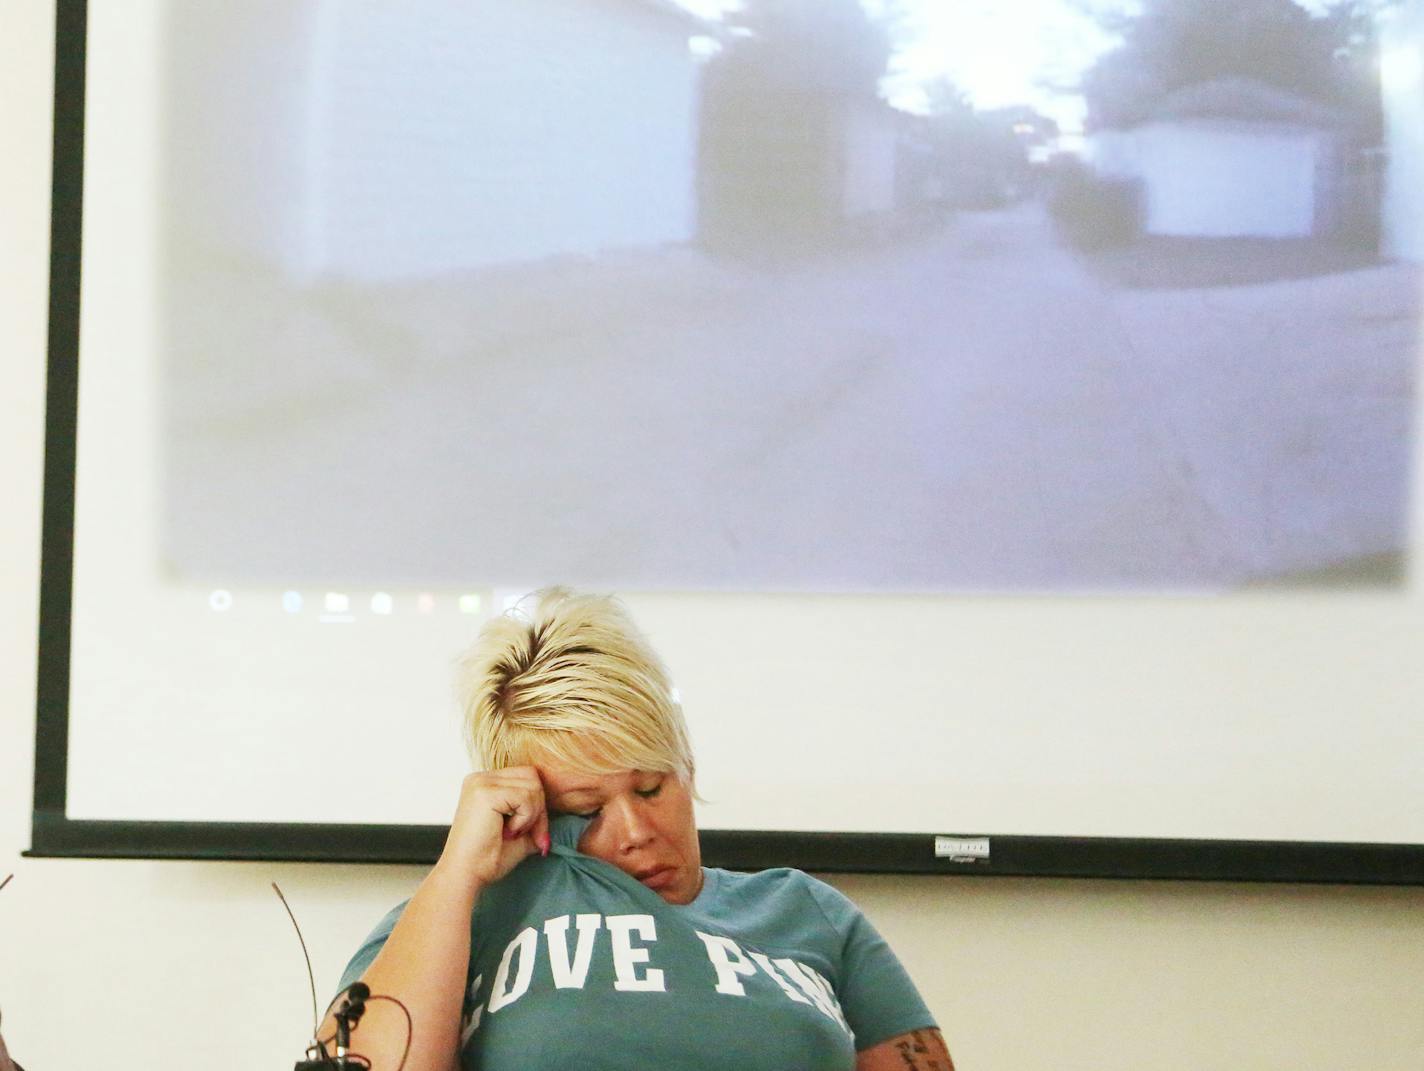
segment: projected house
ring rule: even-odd
[[[173,206],[187,238],[305,279],[337,278],[371,282],[424,277],[483,266],[684,241],[694,235],[698,67],[687,42],[700,24],[678,7],[655,0],[531,0],[422,5],[418,17],[402,6],[303,2],[171,6],[173,34],[197,42],[170,70],[170,98],[180,101],[222,86],[220,111],[174,108]],[[201,22],[203,33],[184,34],[188,22]]]
[[[1252,80],[1233,78],[1189,85],[1166,96],[1139,123],[1098,132],[1090,140],[1090,154],[1101,175],[1140,183],[1144,229],[1148,234],[1190,237],[1244,237],[1303,238],[1330,234],[1340,220],[1347,133],[1344,118],[1328,107]]]

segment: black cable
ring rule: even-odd
[[[401,1001],[394,997],[380,994],[374,994],[368,998],[368,1002],[383,1000],[389,1001],[397,1005],[402,1011],[406,1019],[407,1035],[403,1051],[396,1071],[403,1071],[413,1037],[413,1021],[409,1010]]]

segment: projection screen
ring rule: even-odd
[[[433,858],[469,764],[453,696],[453,664],[483,622],[538,587],[557,583],[621,595],[670,667],[693,737],[708,862],[841,869],[1385,882],[1424,882],[1424,686],[1415,423],[1424,245],[1418,233],[1424,157],[1417,68],[1387,65],[1373,132],[1342,107],[1243,78],[1186,85],[1141,115],[1098,124],[1031,70],[1020,100],[976,89],[969,72],[915,67],[938,39],[929,8],[843,7],[824,67],[779,63],[776,6],[595,0],[384,3],[60,3],[46,513],[34,854],[420,860]],[[1021,29],[1080,57],[1079,80],[1125,40],[1043,4]],[[1380,32],[1415,42],[1406,12]]]

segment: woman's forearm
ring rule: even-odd
[[[470,948],[470,920],[482,885],[442,861],[427,876],[402,913],[385,945],[361,978],[373,995],[351,1040],[351,1050],[368,1058],[374,1071],[395,1071],[406,1045],[407,1027],[405,1015],[391,1001],[374,999],[383,996],[398,999],[410,1014],[410,1047],[404,1071],[452,1071],[457,1067],[461,1014]],[[319,1036],[325,1040],[335,1034],[335,1019],[328,1018]]]
[[[453,1071],[457,1066],[465,981],[469,966],[471,915],[482,890],[506,877],[524,859],[548,848],[548,822],[542,785],[533,766],[470,774],[462,783],[460,801],[439,861],[406,906],[384,946],[361,978],[372,992],[364,1016],[351,1039],[351,1050],[368,1058],[374,1071],[396,1071],[409,1036],[410,1049],[402,1071]],[[329,1016],[318,1036],[324,1040],[333,1036],[336,1022]],[[410,1012],[410,1029],[399,1006],[377,997],[395,998]]]

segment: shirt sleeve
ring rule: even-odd
[[[905,969],[887,943],[861,911],[842,892],[811,878],[810,892],[842,942],[838,976],[835,980],[836,994],[854,1036],[856,1051],[862,1051],[891,1038],[916,1030],[937,1028],[937,1024]]]
[[[367,937],[347,965],[341,976],[337,989],[338,993],[360,978],[374,960],[393,930],[406,905],[406,901],[387,913]]]

